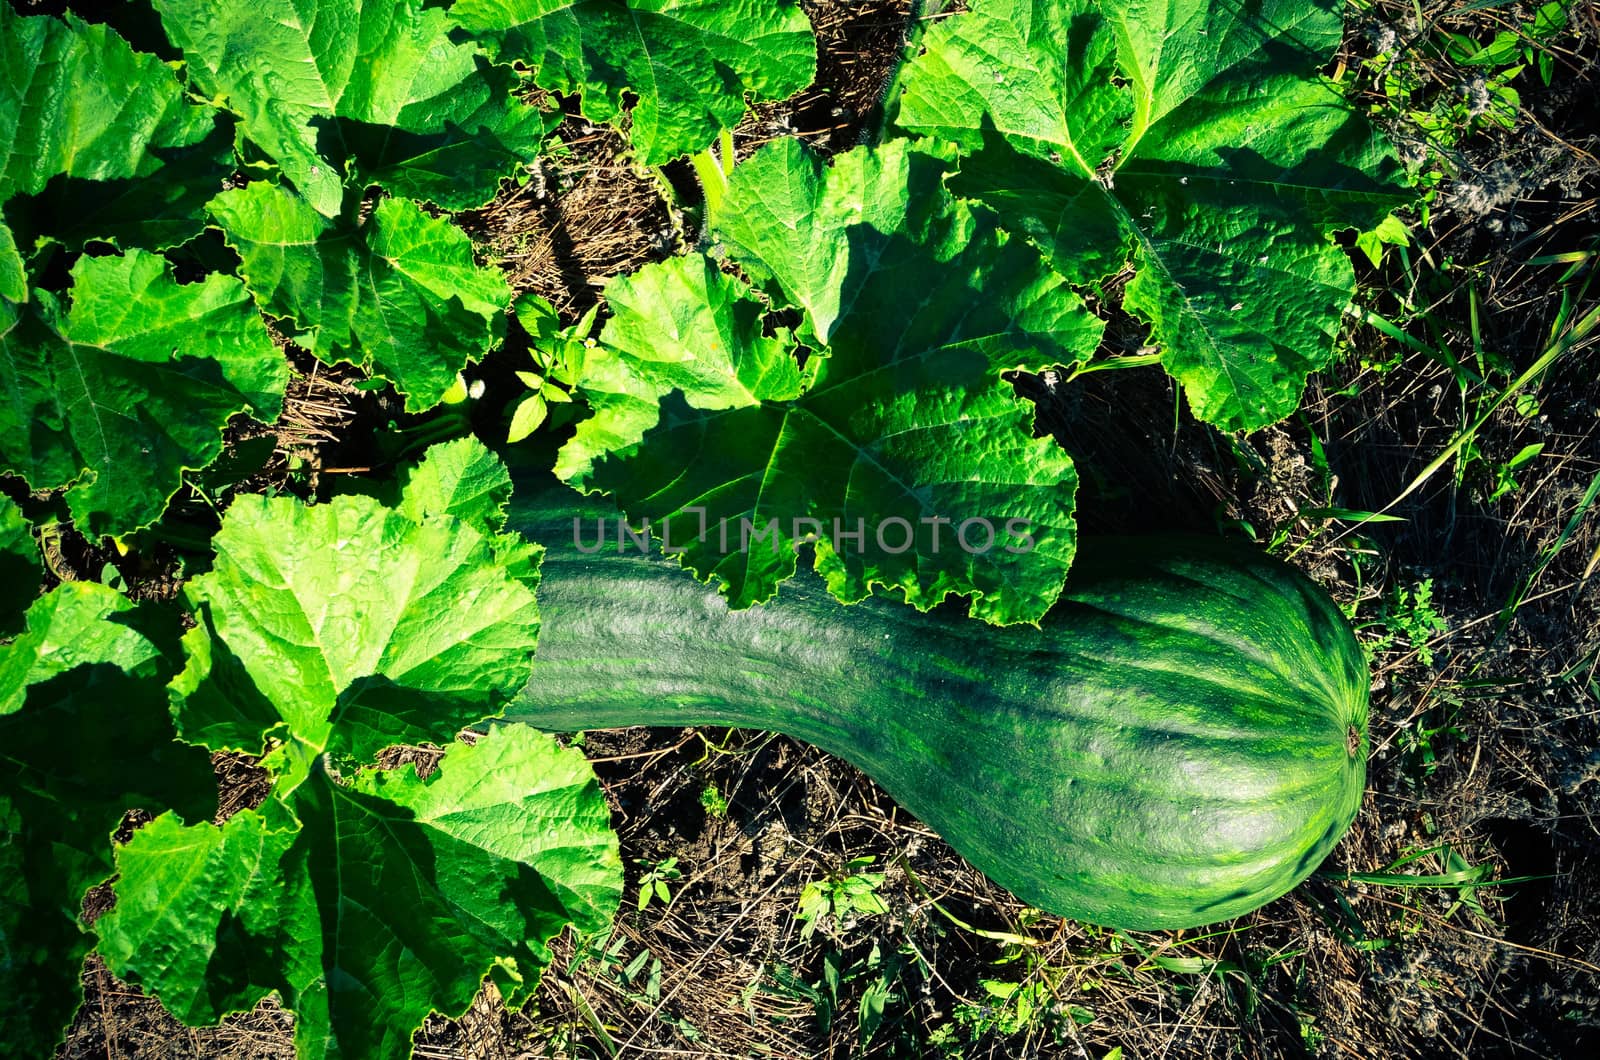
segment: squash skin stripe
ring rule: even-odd
[[[1129,930],[1194,927],[1241,915],[1292,889],[1326,857],[1359,808],[1365,781],[1367,690],[1365,661],[1342,615],[1310,582],[1268,557],[1216,543],[1151,539],[1124,547],[1085,541],[1061,601],[1039,626],[994,627],[877,598],[841,606],[810,571],[785,582],[775,602],[738,612],[667,559],[607,551],[587,557],[572,547],[572,518],[613,514],[566,488],[521,486],[511,509],[511,527],[547,546],[540,582],[541,639],[529,682],[505,717],[554,731],[639,725],[720,725],[772,729],[811,743],[858,766],[972,863],[1024,901],[1053,913]],[[1139,663],[1118,667],[1134,627],[1141,659],[1164,659],[1165,642],[1192,647],[1202,639],[1179,620],[1185,612],[1208,631],[1193,674]],[[1253,587],[1252,616],[1239,615],[1239,577]],[[1275,665],[1251,667],[1246,680],[1222,667],[1254,658]],[[1101,606],[1107,593],[1121,594],[1117,615]],[[1181,564],[1150,558],[1182,548]],[[1207,624],[1208,608],[1225,612]]]

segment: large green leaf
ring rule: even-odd
[[[735,606],[765,600],[796,567],[796,547],[810,530],[820,535],[816,563],[840,598],[858,600],[875,587],[896,590],[924,610],[952,592],[971,594],[973,613],[993,622],[1035,621],[1057,596],[1073,551],[1072,462],[1048,439],[1033,438],[1031,412],[999,376],[1005,369],[1079,361],[1095,349],[1102,326],[1024,242],[1011,240],[943,194],[941,161],[900,144],[845,154],[828,167],[791,141],[766,148],[737,169],[723,208],[712,220],[734,258],[768,281],[776,299],[807,311],[800,332],[819,344],[800,371],[792,343],[762,333],[763,305],[749,289],[700,257],[653,265],[607,289],[614,315],[600,338],[608,357],[590,357],[581,386],[594,411],[562,453],[557,472],[581,488],[609,491],[634,518],[669,519],[670,543],[699,574],[721,578]]]
[[[161,686],[176,664],[170,657],[177,629],[162,629],[119,594],[98,585],[68,583],[40,599],[28,613],[28,631],[0,651],[0,865],[0,989],[8,1001],[0,1009],[0,1038],[13,1056],[50,1056],[80,1000],[79,968],[94,939],[79,923],[84,892],[113,872],[111,834],[129,808],[176,809],[189,820],[202,820],[214,813],[216,785],[206,753],[177,743]]]
[[[0,298],[16,303],[28,300],[28,286],[25,265],[18,247],[15,235],[7,224],[0,220]]]
[[[188,103],[173,69],[157,56],[136,52],[109,27],[84,23],[74,16],[19,16],[8,6],[0,9],[0,205],[11,199],[0,227],[0,295],[16,303],[28,299],[23,261],[40,235],[48,235],[76,248],[86,239],[107,238],[125,246],[168,247],[198,234],[203,224],[201,208],[226,174],[207,135],[213,131],[213,109]]]
[[[513,97],[510,71],[492,69],[474,46],[452,42],[445,12],[416,0],[266,0],[245,4],[218,4],[201,0],[154,0],[169,37],[184,51],[191,80],[239,114],[243,133],[277,162],[314,210],[330,218],[341,213],[347,167],[363,179],[379,179],[399,193],[429,198],[448,208],[474,207],[494,196],[498,179],[534,157],[548,128],[546,117]]]
[[[42,578],[42,569],[39,546],[33,536],[31,526],[16,503],[8,497],[0,496],[0,637],[9,637],[20,631],[22,614],[38,595]]]
[[[749,288],[700,255],[671,260],[613,280],[605,290],[613,315],[603,332],[604,355],[587,358],[581,389],[595,415],[578,423],[577,436],[559,454],[557,472],[564,478],[589,486],[594,464],[608,454],[637,446],[646,431],[658,423],[660,398],[677,389],[694,407],[709,410],[741,408],[798,397],[801,391],[800,372],[787,342],[763,335],[763,307],[750,296]]]
[[[19,308],[0,301],[0,463],[36,489],[65,488],[73,516],[90,535],[128,532],[155,520],[180,484],[183,470],[203,467],[222,451],[222,429],[231,415],[246,411],[267,422],[278,416],[288,365],[274,347],[245,288],[234,278],[214,274],[197,283],[178,284],[163,258],[140,250],[120,257],[82,258],[74,265],[70,311],[62,314],[47,295]]]
[[[605,929],[621,895],[621,867],[605,801],[583,756],[524,726],[493,729],[473,746],[454,746],[425,781],[408,767],[393,773],[362,771],[346,786],[319,772],[297,788],[287,804],[274,797],[259,811],[246,810],[222,825],[183,826],[171,817],[157,818],[117,854],[116,907],[101,920],[102,952],[113,971],[140,982],[184,1021],[207,1024],[274,991],[295,1014],[298,1056],[370,1060],[409,1056],[411,1034],[432,1010],[456,1016],[470,1005],[484,977],[491,977],[513,1009],[526,1003],[550,957],[547,941],[571,922],[584,932]]]
[[[1077,283],[1095,285],[1131,262],[1135,271],[1125,290],[1125,308],[1148,322],[1166,367],[1183,384],[1196,416],[1226,428],[1254,428],[1292,412],[1308,375],[1326,363],[1354,284],[1353,266],[1330,236],[1338,228],[1370,228],[1401,200],[1400,171],[1381,139],[1317,72],[1341,36],[1339,0],[1272,0],[1244,9],[1224,0],[1099,5],[1092,0],[974,0],[971,10],[932,27],[905,77],[896,121],[908,131],[945,137],[971,150],[951,188],[994,207],[1008,227],[1033,239],[1063,276]]]
[[[744,115],[747,95],[758,100],[781,99],[805,87],[815,74],[815,44],[809,22],[792,0],[456,0],[450,16],[468,32],[488,43],[502,61],[518,60],[529,64],[540,87],[563,93],[581,93],[583,112],[595,121],[610,122],[620,116],[626,94],[638,97],[630,113],[632,141],[643,163],[657,164],[705,149],[721,129],[732,129]]]
[[[79,250],[92,241],[104,241],[124,249],[166,250],[198,236],[206,224],[205,207],[235,167],[232,122],[218,122],[211,134],[193,145],[151,151],[149,170],[130,177],[97,179],[60,175],[53,178],[37,194],[16,196],[5,204],[4,217],[21,247],[33,247],[47,239],[69,250]]]
[[[394,508],[364,496],[342,496],[312,508],[288,499],[238,498],[224,518],[213,569],[185,586],[201,622],[183,638],[189,665],[170,687],[182,736],[211,746],[260,750],[267,735],[280,742],[262,762],[278,776],[267,802],[218,826],[158,818],[118,853],[117,905],[99,924],[107,964],[155,992],[172,1012],[190,1023],[210,1023],[275,991],[296,1017],[296,1048],[301,1057],[386,1058],[409,1055],[411,1034],[431,1010],[458,1015],[489,976],[513,1008],[528,1000],[549,957],[548,940],[570,922],[589,932],[607,926],[621,891],[620,861],[604,798],[583,756],[526,727],[493,730],[471,746],[454,746],[431,776],[352,768],[397,741],[449,743],[462,727],[497,712],[525,683],[538,627],[533,592],[503,561],[522,552],[494,533],[501,524],[499,478],[472,444],[454,443],[432,449]]]
[[[423,461],[402,472],[398,507],[417,523],[441,513],[461,520],[490,539],[501,570],[536,592],[544,547],[505,530],[513,481],[504,463],[479,440],[471,436],[430,446]]]
[[[933,257],[941,253],[950,233],[933,230],[967,224],[966,213],[952,210],[942,189],[943,170],[931,164],[912,165],[902,145],[890,145],[880,152],[854,151],[840,159],[837,167],[822,180],[797,143],[789,142],[765,150],[735,172],[735,194],[712,218],[716,238],[731,250],[747,273],[764,283],[776,283],[776,296],[802,310],[801,334],[814,345],[826,345],[839,319],[868,288],[862,281],[891,242],[910,238],[935,245]]]
[[[281,937],[289,903],[299,896],[292,888],[303,881],[285,881],[282,860],[296,838],[297,824],[280,801],[271,797],[259,808],[240,811],[221,824],[188,824],[168,813],[148,823],[117,854],[116,905],[95,925],[101,937],[99,952],[118,975],[144,981],[173,1016],[193,1026],[216,1022],[229,1013],[247,1010],[279,984],[266,969],[284,960],[292,941]],[[228,960],[244,965],[236,971],[225,968]]]
[[[212,127],[211,111],[187,104],[173,70],[157,56],[137,52],[106,26],[85,24],[69,14],[65,21],[51,16],[20,17],[8,6],[0,7],[0,182],[0,202],[16,193],[35,194],[56,174],[96,180],[137,176],[159,166],[150,149],[197,143]]]
[[[367,761],[389,743],[445,741],[466,725],[498,712],[526,675],[538,626],[533,591],[499,567],[492,540],[452,516],[434,514],[418,521],[369,497],[349,496],[310,508],[288,498],[248,496],[235,499],[214,542],[216,557],[211,571],[191,581],[185,590],[212,642],[203,657],[190,639],[190,666],[178,683],[181,691],[205,688],[205,726],[218,727],[226,703],[245,711],[234,733],[254,731],[252,741],[224,745],[258,753],[267,734],[289,741],[302,757],[329,751]],[[187,706],[176,713],[187,739],[194,716]],[[224,661],[231,669],[225,676],[215,670]]]
[[[424,522],[429,516],[448,515],[462,520],[484,535],[497,535],[504,529],[512,490],[512,479],[504,463],[476,438],[471,436],[436,444],[428,449],[425,460],[404,472],[401,508],[414,522]]]
[[[267,313],[290,320],[299,330],[298,340],[326,362],[350,361],[388,379],[406,395],[406,408],[415,412],[437,404],[469,360],[482,358],[500,336],[512,292],[499,271],[476,264],[471,242],[461,230],[404,199],[384,199],[362,225],[324,219],[306,201],[287,190],[261,181],[217,195],[210,207],[231,246],[241,255],[244,280]]]
[[[161,645],[161,636],[151,633],[142,613],[126,597],[97,583],[71,582],[61,584],[32,604],[26,614],[26,629],[11,642],[0,647],[0,717],[21,710],[29,688],[81,666],[109,663],[133,675],[151,676],[160,670],[164,653],[172,651],[176,645]]]

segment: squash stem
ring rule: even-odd
[[[723,129],[718,143],[691,157],[690,162],[700,183],[705,202],[707,220],[719,210],[729,188],[729,176],[735,164],[735,151],[732,129]]]

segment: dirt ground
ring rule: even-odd
[[[1088,532],[1244,529],[1307,571],[1353,612],[1374,664],[1369,789],[1357,822],[1319,874],[1288,896],[1228,926],[1196,933],[1116,933],[1038,914],[989,883],[849,766],[787,738],[740,730],[639,730],[587,734],[583,743],[607,789],[629,874],[624,908],[609,939],[563,940],[534,1006],[511,1014],[489,993],[461,1020],[433,1019],[417,1036],[418,1057],[957,1057],[1184,1058],[1593,1056],[1600,1048],[1600,503],[1600,349],[1592,334],[1600,211],[1598,11],[1590,0],[1573,4],[1568,29],[1539,45],[1553,56],[1548,87],[1532,67],[1515,78],[1521,104],[1510,126],[1476,127],[1443,150],[1385,98],[1372,60],[1391,42],[1442,32],[1487,35],[1531,19],[1535,4],[1457,5],[1376,0],[1353,14],[1338,72],[1407,152],[1439,152],[1444,170],[1409,250],[1366,267],[1359,322],[1289,421],[1242,438],[1196,424],[1159,368],[1016,380],[1080,468],[1079,520]],[[561,131],[569,152],[463,224],[520,291],[535,290],[575,320],[607,277],[669,254],[696,236],[652,176],[629,167],[615,135],[572,118]],[[823,48],[817,83],[790,101],[757,109],[737,134],[741,154],[790,131],[831,152],[867,136],[907,34],[910,0],[806,0]],[[269,1003],[216,1029],[185,1029],[92,962],[85,972],[86,1003],[61,1058],[292,1057],[291,1019]],[[360,462],[338,379],[304,381],[289,449],[331,471]],[[1472,97],[1479,71],[1418,49],[1409,55],[1423,98]],[[802,920],[801,894],[864,877],[880,902]],[[1138,347],[1143,329],[1113,310],[1112,351]],[[1510,384],[1558,342],[1567,343],[1547,372],[1515,394]],[[249,764],[228,763],[228,786],[249,795]],[[1395,520],[1359,523],[1328,511],[1381,512]]]

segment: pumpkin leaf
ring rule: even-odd
[[[906,131],[949,138],[970,150],[950,187],[993,208],[1007,227],[1032,239],[1063,277],[1094,286],[1131,263],[1123,305],[1149,324],[1167,370],[1182,383],[1195,416],[1227,429],[1252,429],[1281,419],[1295,408],[1308,375],[1326,364],[1355,284],[1352,263],[1330,236],[1338,229],[1371,229],[1405,198],[1400,168],[1381,138],[1318,72],[1343,31],[1338,0],[1270,0],[1246,14],[1221,0],[1103,5],[1087,0],[975,0],[970,10],[929,29],[925,54],[910,63],[895,120]]]
[[[774,300],[807,311],[798,332],[814,341],[802,370],[796,340],[763,333],[764,303],[707,259],[691,257],[647,267],[607,288],[614,315],[599,339],[610,355],[586,366],[580,389],[596,411],[562,452],[557,471],[580,488],[609,492],[634,519],[668,520],[669,543],[698,574],[718,577],[735,607],[767,600],[796,568],[798,545],[817,537],[816,564],[840,599],[858,600],[876,588],[898,591],[923,610],[952,593],[971,593],[974,614],[998,623],[1036,620],[1057,596],[1073,551],[1072,463],[1051,440],[1032,437],[1031,412],[999,376],[1006,368],[1080,361],[1097,345],[1102,325],[1026,245],[972,214],[940,189],[943,161],[899,143],[839,156],[829,168],[791,141],[767,147],[735,170],[723,208],[712,220],[732,256],[766,278]]]
[[[408,766],[391,773],[358,766],[394,742],[451,744],[460,728],[498,713],[525,682],[538,627],[533,590],[516,568],[529,562],[529,546],[496,533],[504,521],[504,471],[473,441],[435,446],[392,508],[368,496],[347,495],[310,508],[290,498],[238,497],[224,517],[213,568],[184,587],[200,621],[183,639],[187,666],[170,685],[172,710],[184,739],[258,753],[276,780],[268,799],[218,825],[160,816],[117,852],[116,907],[101,920],[101,953],[115,972],[142,984],[189,1023],[211,1023],[274,992],[295,1015],[299,1057],[382,1058],[409,1054],[411,1035],[430,1012],[464,1012],[487,976],[514,1009],[529,999],[550,956],[547,941],[569,923],[594,931],[608,924],[621,894],[621,865],[606,803],[582,754],[526,727],[494,729],[468,747],[456,743],[425,778]]]
[[[409,1055],[413,1030],[434,1010],[457,1016],[471,1005],[483,979],[491,977],[513,1010],[527,1001],[551,958],[547,941],[570,923],[591,932],[608,926],[621,894],[621,865],[604,798],[583,755],[525,726],[495,728],[471,746],[454,745],[425,780],[408,766],[393,772],[364,770],[343,784],[319,770],[293,790],[219,824],[186,825],[166,814],[139,831],[117,854],[116,906],[101,920],[101,952],[114,972],[144,984],[173,1013],[191,1024],[210,1023],[275,991],[296,1016],[296,1055],[367,1060]]]
[[[28,301],[28,285],[25,264],[18,248],[14,234],[8,225],[0,220],[0,297],[15,303]]]
[[[175,621],[170,630],[114,591],[93,583],[65,583],[37,601],[27,614],[27,631],[0,649],[0,940],[0,988],[10,1001],[0,1008],[0,1034],[10,1050],[33,1056],[51,1056],[81,999],[80,968],[95,939],[80,920],[84,892],[113,873],[111,836],[129,808],[174,809],[191,820],[202,820],[214,813],[216,785],[206,752],[176,743],[162,684],[175,667]]]
[[[217,158],[223,137],[215,134],[213,109],[188,102],[174,70],[157,56],[136,52],[108,26],[85,23],[75,16],[20,16],[10,6],[0,9],[0,186],[4,217],[0,225],[0,296],[18,304],[29,300],[25,260],[42,234],[75,249],[87,239],[107,239],[123,247],[142,246],[157,250],[197,235],[203,225],[202,207],[226,173]]]
[[[8,497],[0,497],[0,637],[9,637],[20,631],[22,614],[38,596],[43,574],[39,544],[34,538],[32,528],[17,504]]]
[[[20,246],[34,249],[49,243],[77,252],[93,241],[102,241],[123,249],[168,250],[198,236],[206,225],[206,206],[235,167],[233,124],[223,120],[203,139],[192,145],[151,151],[151,165],[140,167],[140,173],[128,177],[96,179],[64,175],[53,177],[38,194],[14,196],[5,206],[4,215]]]
[[[290,742],[302,756],[331,752],[366,761],[388,744],[448,741],[460,728],[494,714],[525,678],[538,625],[533,591],[498,566],[494,540],[448,514],[429,512],[420,522],[369,497],[347,496],[310,508],[290,498],[237,497],[215,539],[216,558],[211,571],[191,581],[184,590],[212,636],[211,665],[225,654],[235,657],[258,697],[271,707],[272,727],[256,731],[256,744],[269,733]],[[191,667],[184,688],[199,687],[203,675]],[[208,725],[215,725],[215,697],[207,697]],[[190,714],[181,706],[176,714],[186,733]]]
[[[152,150],[194,144],[212,130],[212,111],[187,103],[174,71],[157,56],[137,52],[107,26],[84,23],[74,16],[19,16],[8,6],[0,11],[0,130],[0,202],[16,194],[36,194],[57,174],[98,181],[146,174],[161,165]]]
[[[549,127],[547,118],[511,95],[512,76],[508,70],[493,71],[478,48],[451,40],[452,26],[444,11],[416,0],[376,3],[365,0],[262,0],[258,3],[219,5],[198,0],[154,0],[169,38],[183,50],[190,79],[209,97],[222,101],[238,115],[243,134],[276,162],[307,203],[323,217],[338,217],[345,204],[344,179],[379,180],[396,193],[432,199],[445,208],[480,206],[494,195],[499,179],[534,157]]]
[[[512,488],[511,476],[505,465],[476,438],[468,437],[437,444],[429,448],[424,460],[404,473],[400,507],[413,522],[424,523],[430,516],[448,515],[462,520],[483,535],[496,535],[504,529]]]
[[[740,0],[457,0],[449,14],[468,33],[484,42],[502,63],[517,59],[533,69],[536,82],[548,91],[582,95],[583,113],[596,122],[615,122],[622,114],[626,95],[638,98],[628,113],[631,139],[642,163],[658,164],[705,149],[723,129],[732,129],[745,114],[747,96],[756,100],[779,100],[804,88],[814,76],[816,56],[811,26],[794,0],[751,5]]]
[[[406,398],[406,409],[419,412],[440,402],[468,361],[482,358],[502,333],[511,290],[498,270],[477,265],[469,237],[446,220],[430,216],[409,199],[384,199],[364,225],[324,219],[304,200],[282,187],[255,182],[218,195],[209,206],[231,246],[240,254],[243,278],[266,313],[290,320],[299,329],[298,340],[325,362],[349,361],[393,382]]]
[[[0,394],[0,464],[36,489],[64,489],[71,514],[91,535],[125,533],[154,522],[180,486],[184,470],[202,468],[223,451],[222,431],[230,416],[245,411],[268,423],[278,415],[289,371],[243,286],[234,278],[214,273],[197,283],[179,284],[161,256],[136,249],[121,257],[80,258],[74,266],[70,309],[63,313],[46,291],[20,308],[0,301]]]

